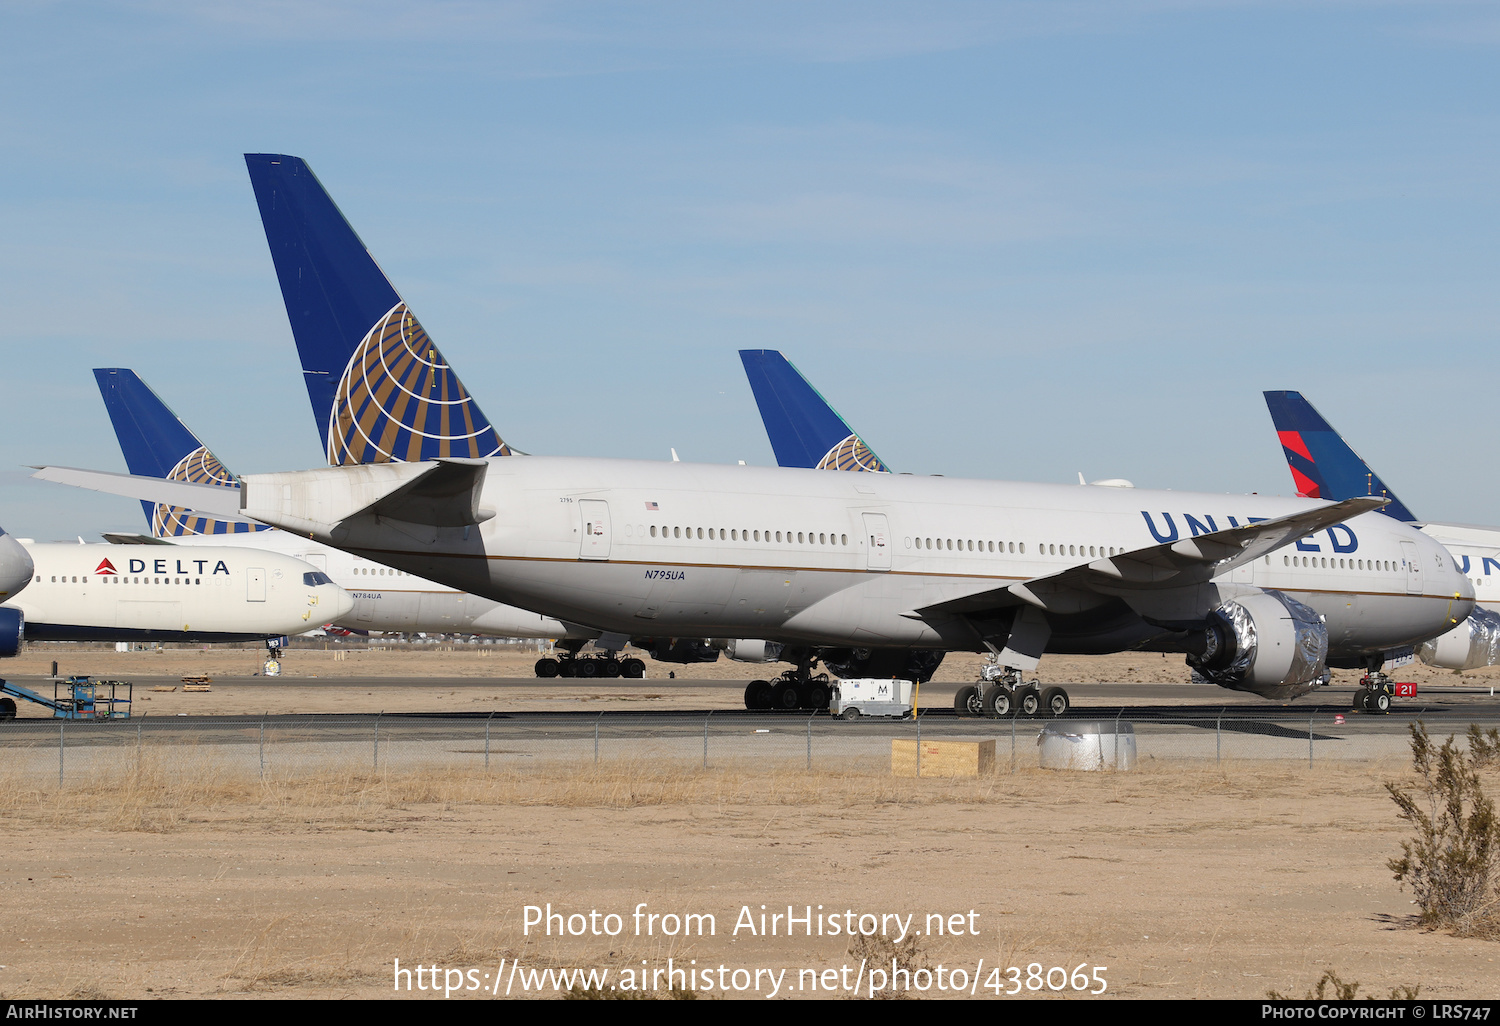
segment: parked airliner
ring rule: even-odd
[[[1025,699],[1016,686],[1044,652],[1093,653],[1133,649],[1182,653],[1206,680],[1273,698],[1296,697],[1327,681],[1329,666],[1379,668],[1388,653],[1442,633],[1469,615],[1473,586],[1433,540],[1373,510],[1385,499],[1358,498],[1335,504],[1261,497],[604,459],[511,456],[388,282],[308,273],[332,249],[368,256],[352,231],[308,241],[307,224],[336,216],[309,206],[325,194],[300,158],[261,154],[246,156],[312,398],[329,409],[324,438],[332,468],[243,477],[234,503],[229,488],[164,481],[186,509],[243,516],[499,602],[627,636],[762,638],[785,645],[799,672],[778,696],[780,705],[805,704],[819,658],[852,674],[929,678],[946,651],[988,651],[1015,673],[986,687],[979,701],[986,713],[1002,714]],[[48,477],[134,495],[141,479],[48,468]],[[1036,696],[1053,713],[1067,708],[1067,694],[1053,687]]]
[[[1471,580],[1478,604],[1462,624],[1417,648],[1419,657],[1429,664],[1450,669],[1471,669],[1500,663],[1500,571],[1500,528],[1420,521],[1298,391],[1268,391],[1263,393],[1299,496],[1336,500],[1361,495],[1377,495],[1391,500],[1382,511],[1439,541],[1448,551],[1461,572]]]

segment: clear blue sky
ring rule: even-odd
[[[1493,3],[776,3],[28,2],[0,7],[0,280],[6,461],[0,462],[0,526],[41,540],[144,528],[138,503],[27,481],[24,463],[124,469],[89,368],[134,367],[237,473],[316,467],[320,450],[241,153],[278,150],[306,157],[508,442],[537,453],[772,462],[735,349],[782,348],[897,470],[1052,482],[1123,475],[1146,487],[1292,493],[1259,392],[1300,388],[1422,517],[1500,524],[1492,393],[1500,358],[1500,14]]]

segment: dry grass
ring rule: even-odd
[[[259,779],[222,768],[208,753],[191,747],[146,745],[130,768],[69,782],[60,794],[55,781],[17,772],[0,773],[0,812],[13,823],[126,832],[169,833],[193,824],[242,825],[284,832],[341,824],[381,830],[387,813],[421,807],[510,806],[628,809],[657,806],[798,806],[830,803],[843,807],[1009,804],[1040,801],[1060,805],[1125,802],[1167,796],[1265,800],[1322,793],[1332,796],[1368,786],[1378,791],[1392,764],[1320,766],[1313,772],[1298,764],[1184,762],[1146,766],[1128,773],[1062,773],[1028,768],[972,778],[897,778],[880,759],[853,761],[836,768],[778,769],[752,763],[709,768],[642,760],[608,761],[595,766],[531,764],[524,771],[467,769],[375,770],[360,764]]]

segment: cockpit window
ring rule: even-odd
[[[303,574],[303,580],[304,586],[310,587],[314,587],[333,583],[331,579],[325,572],[319,571],[311,571]]]

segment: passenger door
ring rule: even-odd
[[[580,500],[581,532],[579,558],[585,560],[608,560],[610,555],[610,516],[607,502],[602,500]]]
[[[867,559],[867,569],[884,571],[891,569],[891,548],[886,514],[862,513]]]

